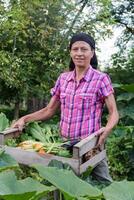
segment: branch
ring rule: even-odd
[[[71,32],[72,34],[72,30],[77,20],[77,19],[80,15],[84,8],[88,2],[88,0],[84,0],[86,1],[83,1],[83,4],[80,9],[75,16],[71,24],[69,29],[66,34],[64,38],[64,41],[66,41],[66,40],[69,36]],[[60,49],[62,49],[65,43],[63,42],[60,47]],[[82,2],[82,1],[81,0],[81,2]]]
[[[115,19],[115,23],[116,22],[125,26],[127,30],[133,34],[134,34],[134,28],[128,26],[127,23],[121,21],[117,19]]]

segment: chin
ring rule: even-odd
[[[80,68],[84,68],[87,67],[83,64],[75,64],[76,67]]]

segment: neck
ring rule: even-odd
[[[89,67],[84,68],[80,68],[76,67],[76,81],[80,81],[82,79]]]

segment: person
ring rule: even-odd
[[[119,117],[117,109],[116,102],[114,96],[114,91],[109,77],[107,74],[97,70],[98,63],[95,51],[95,42],[93,38],[89,35],[85,33],[77,33],[71,38],[69,47],[70,51],[70,55],[71,59],[69,67],[70,70],[61,74],[58,78],[55,85],[51,90],[52,97],[51,97],[50,101],[46,107],[40,110],[30,114],[24,116],[14,123],[13,127],[18,127],[21,131],[26,123],[31,121],[44,120],[51,118],[55,113],[60,106],[61,112],[60,129],[61,133],[61,137],[72,140],[77,139],[82,139],[88,136],[101,128],[101,121],[104,104],[106,104],[108,109],[109,115],[104,131],[99,137],[98,144],[96,145],[100,146],[104,144],[108,136],[113,128],[118,122]],[[107,161],[104,158],[94,169],[92,173],[96,180],[100,181],[107,181],[111,182],[112,180],[109,174]]]

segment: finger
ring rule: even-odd
[[[24,127],[23,125],[19,125],[18,128],[21,133]]]
[[[96,134],[94,135],[98,136],[102,134],[105,130],[105,127],[103,127],[94,133]]]

